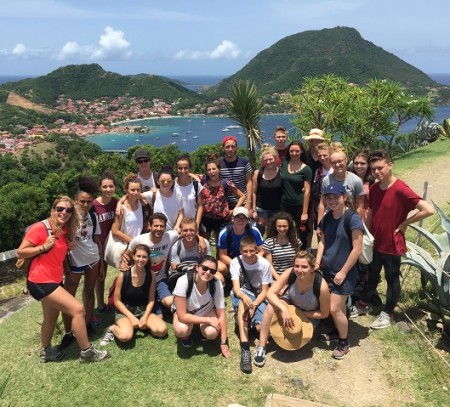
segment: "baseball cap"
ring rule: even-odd
[[[329,194],[338,195],[344,195],[347,193],[345,187],[341,184],[334,183],[334,184],[327,185],[324,189],[322,193],[324,195]]]
[[[236,217],[237,216],[240,214],[241,214],[250,219],[250,215],[248,210],[244,207],[237,207],[233,209],[232,216]]]

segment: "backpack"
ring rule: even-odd
[[[169,273],[168,282],[168,286],[171,293],[175,289],[176,283],[181,276],[185,274],[189,271],[194,271],[195,267],[198,263],[195,261],[184,261],[177,265],[176,270]],[[182,239],[179,239],[175,244],[177,245],[176,250],[178,257],[181,250]]]
[[[16,262],[16,268],[24,272],[28,275],[29,271],[29,269],[33,260],[37,257],[43,254],[48,252],[50,249],[48,251],[44,252],[32,257],[28,258],[18,258]],[[47,232],[47,236],[51,236],[52,234],[52,230],[48,219],[39,222],[42,223],[46,228]],[[24,235],[25,235],[32,225],[29,225],[25,230]]]
[[[363,222],[364,231],[363,238],[362,247],[362,251],[359,257],[359,263],[364,264],[369,264],[372,262],[373,256],[374,238]],[[352,215],[357,212],[351,209],[347,209],[344,213],[344,228],[348,237],[350,242],[352,242],[352,234],[350,228],[350,220]]]
[[[319,309],[320,307],[320,290],[322,282],[323,277],[320,271],[316,271],[315,273],[313,285],[313,294],[315,295],[318,300],[319,304]],[[288,278],[287,286],[282,295],[283,296],[288,292],[290,288],[295,282],[297,277],[293,269],[292,269],[290,274]]]
[[[94,206],[92,206],[88,213],[90,214],[91,220],[93,224],[93,234],[94,236],[97,230],[98,225],[97,218]]]

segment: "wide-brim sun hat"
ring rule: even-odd
[[[304,141],[305,139],[306,141],[315,139],[316,140],[320,140],[325,141],[324,134],[323,130],[316,128],[310,130],[309,135],[304,137]]]
[[[273,339],[278,346],[285,350],[297,350],[304,346],[312,339],[313,331],[313,325],[306,315],[299,309],[293,305],[286,304],[294,322],[294,326],[289,329],[283,327],[281,317],[279,321],[277,313],[273,315],[270,327],[270,333]]]

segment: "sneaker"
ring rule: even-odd
[[[64,353],[59,350],[57,349],[59,348],[53,348],[50,346],[46,346],[48,347],[44,347],[39,350],[39,354],[40,362],[43,363],[52,362],[56,362],[60,360],[64,357]]]
[[[75,341],[75,337],[73,333],[72,332],[68,332],[67,334],[66,332],[62,338],[61,343],[60,343],[57,348],[59,352],[60,351],[68,347],[71,343]]]
[[[337,331],[335,330],[333,330],[328,333],[322,334],[321,334],[319,338],[319,341],[328,345],[332,342],[338,342],[339,340],[339,336]]]
[[[265,347],[259,346],[256,349],[256,351],[253,360],[254,364],[259,367],[263,367],[266,361],[266,352]]]
[[[99,362],[103,361],[109,358],[110,357],[110,353],[108,351],[104,350],[97,350],[92,343],[91,346],[86,350],[80,352],[80,356],[79,359],[80,363]]]
[[[89,322],[92,326],[97,326],[103,323],[102,319],[93,315],[92,315]]]
[[[339,341],[338,344],[332,353],[332,357],[339,360],[344,358],[346,354],[350,351],[350,348],[348,342]]]
[[[350,309],[350,313],[349,318],[356,318],[359,316],[365,315],[371,313],[373,309],[372,308],[370,305],[362,306],[357,303],[355,303]]]
[[[192,337],[188,336],[186,337],[181,338],[181,343],[184,348],[188,348],[192,347],[193,343]]]
[[[241,353],[240,368],[242,372],[247,373],[251,373],[252,371],[251,354],[249,349],[241,349]]]
[[[87,323],[89,324],[86,324],[86,328],[88,337],[92,337],[96,335],[97,334],[92,324],[91,323]]]
[[[383,329],[395,324],[395,321],[393,317],[386,313],[386,312],[382,311],[372,324],[371,323],[370,328],[375,329]]]
[[[110,328],[108,328],[99,343],[101,347],[102,346],[105,346],[109,344],[111,342],[115,340],[114,334],[113,333]]]

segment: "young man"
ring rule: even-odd
[[[180,227],[181,229],[181,238],[174,243],[170,250],[170,265],[172,270],[176,270],[176,268],[180,263],[188,261],[198,262],[202,256],[199,249],[199,238],[205,241],[206,248],[205,255],[211,255],[209,242],[201,237],[198,237],[196,219],[189,217],[182,219]]]
[[[237,156],[237,139],[233,136],[227,136],[223,138],[222,146],[224,153],[224,157],[219,160],[220,172],[221,179],[231,180],[236,187],[246,196],[246,200],[244,206],[250,211],[252,208],[251,202],[253,190],[252,183],[252,169],[250,163],[244,158]],[[235,208],[238,200],[237,196],[233,194],[228,196],[228,202],[230,209]]]
[[[320,162],[318,158],[317,145],[325,141],[324,134],[323,130],[316,128],[310,129],[309,136],[304,137],[304,140],[308,142],[309,147],[306,158],[306,164],[311,168],[313,175],[320,165]]]
[[[167,282],[167,262],[170,248],[178,238],[178,234],[176,230],[165,231],[167,219],[165,215],[161,213],[155,213],[150,219],[150,232],[139,235],[131,240],[127,249],[122,256],[122,261],[120,269],[124,271],[128,269],[132,252],[138,244],[143,244],[151,248],[151,263],[150,267],[155,276],[156,290],[156,294],[155,313],[161,314],[162,310],[157,308],[158,303],[169,309],[173,302],[173,297],[169,290]]]
[[[152,171],[150,167],[151,163],[151,159],[150,155],[148,151],[143,149],[138,149],[135,153],[135,162],[137,166],[138,170],[137,175],[140,180],[142,184],[142,192],[146,192],[152,189],[157,187],[157,175]]]
[[[367,226],[375,238],[373,260],[369,267],[369,278],[366,297],[366,301],[374,300],[374,295],[376,300],[380,301],[376,291],[380,278],[381,267],[384,267],[386,283],[387,283],[386,302],[384,309],[370,327],[374,329],[381,329],[386,328],[394,324],[393,312],[400,296],[400,263],[401,257],[406,251],[405,231],[408,225],[431,216],[434,212],[434,208],[424,200],[402,181],[392,174],[393,163],[388,152],[384,150],[377,150],[370,155],[369,162],[373,175],[378,182],[374,183],[370,189],[369,198],[369,210],[366,222]],[[418,211],[408,217],[409,212],[415,209]]]
[[[236,321],[238,325],[241,350],[241,355],[240,368],[245,373],[251,373],[252,369],[252,361],[248,336],[249,325],[254,326],[259,333],[261,325],[262,318],[266,305],[265,299],[269,286],[272,282],[272,277],[270,263],[264,258],[257,255],[257,245],[254,236],[244,236],[240,242],[240,251],[241,255],[233,259],[230,266],[230,270],[233,289],[232,301],[234,309],[236,313]]]
[[[285,158],[288,148],[289,147],[285,145],[288,139],[288,134],[286,129],[282,126],[277,126],[275,129],[273,137],[275,142],[275,149],[277,150],[280,162]]]
[[[264,242],[261,234],[257,228],[249,224],[250,214],[246,208],[242,207],[236,207],[232,213],[232,224],[223,228],[220,232],[218,237],[217,248],[218,260],[226,266],[226,269],[229,269],[232,259],[236,257],[240,254],[240,241],[244,236],[249,235],[254,237],[257,245],[257,250],[260,255],[264,254],[262,247]],[[226,270],[224,274],[229,274]]]

